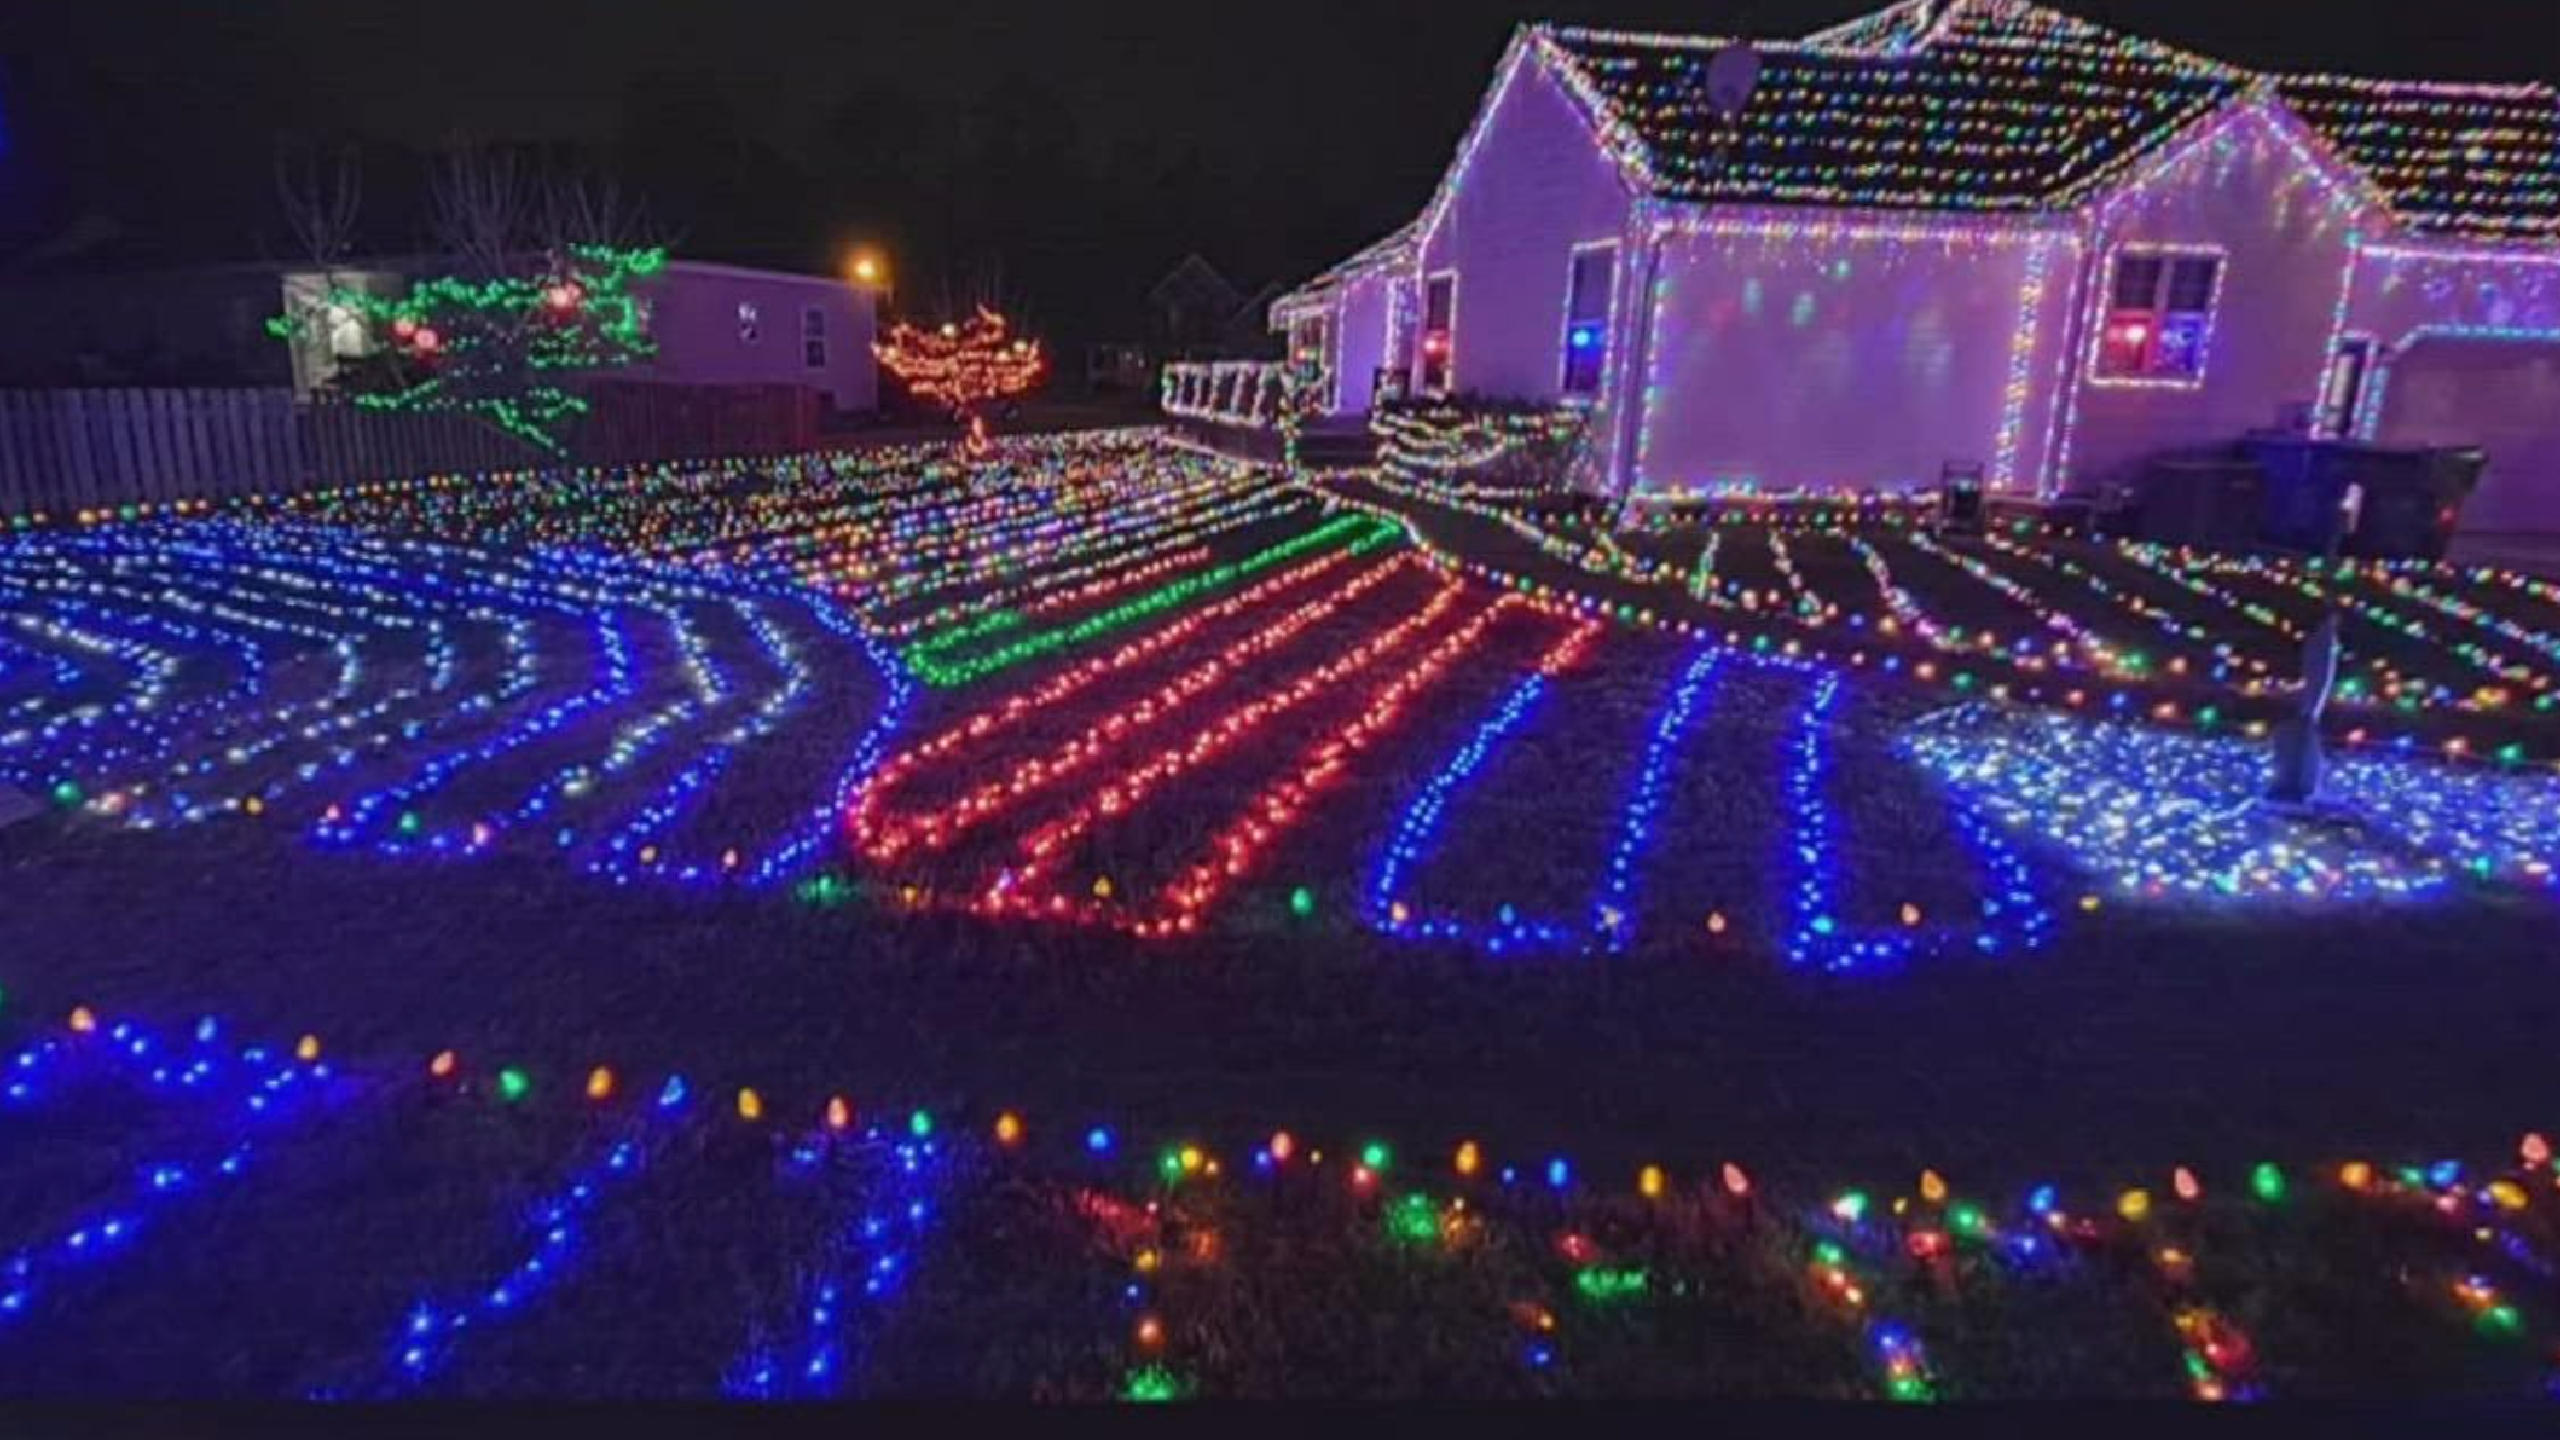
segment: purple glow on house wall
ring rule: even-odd
[[[713,385],[769,384],[802,386],[822,392],[837,410],[868,411],[877,407],[877,369],[873,354],[875,315],[871,295],[840,280],[677,260],[641,293],[650,307],[649,325],[660,354],[636,372],[641,377],[673,383]]]
[[[1634,490],[1904,488],[1935,483],[1946,464],[1981,464],[1995,488],[2048,495],[2132,480],[2163,455],[2229,447],[2251,432],[2299,422],[2323,434],[2490,449],[2489,475],[2464,527],[2560,531],[2560,100],[2547,85],[2447,84],[2259,73],[2110,31],[2024,0],[1910,0],[1801,41],[1756,42],[1765,79],[1737,115],[1711,115],[1698,87],[1726,39],[1530,27],[1518,34],[1430,204],[1381,323],[1354,314],[1348,287],[1321,279],[1307,295],[1333,307],[1345,378],[1371,341],[1418,384],[1438,344],[1457,395],[1554,403],[1572,373],[1593,416],[1585,481]],[[1614,245],[1608,320],[1566,313],[1577,246]],[[1445,332],[1423,335],[1431,285],[1454,284]],[[1606,353],[1568,371],[1577,337]],[[1356,383],[1339,392],[1341,414],[1367,408]]]
[[[1361,277],[1343,286],[1334,316],[1336,386],[1331,414],[1364,414],[1370,409],[1379,372],[1388,362],[1388,333],[1392,290],[1399,280],[1392,273],[1378,272]]]
[[[2476,445],[2488,450],[2491,464],[2465,511],[2465,529],[2482,533],[2560,531],[2560,253],[2516,248],[2381,245],[2362,249],[2342,308],[2341,344],[2362,344],[2372,359],[2343,428],[2385,444]]]
[[[1981,464],[1997,483],[2026,488],[2041,466],[2048,405],[2039,359],[2060,344],[2074,235],[2003,228],[1922,225],[1890,217],[1822,226],[1776,217],[1678,228],[1663,238],[1649,353],[1647,400],[1635,462],[1638,488],[1646,492],[1853,487],[1909,488],[1936,482],[1945,463]]]
[[[2356,197],[2316,168],[2295,123],[2261,105],[2236,109],[2175,145],[2096,211],[2091,271],[2083,285],[2061,456],[2053,488],[2083,488],[2132,478],[2158,453],[2227,443],[2252,430],[2276,426],[2288,407],[2316,405],[2344,268],[2362,216]],[[2220,267],[2202,365],[2193,379],[2121,381],[2098,373],[2116,266],[2141,255],[2217,257]]]
[[[1496,90],[1424,226],[1418,269],[1423,276],[1456,275],[1451,387],[1454,392],[1513,400],[1553,401],[1563,394],[1567,297],[1573,249],[1580,245],[1623,241],[1634,198],[1618,166],[1592,144],[1590,121],[1526,43],[1515,45]]]

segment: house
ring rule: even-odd
[[[816,276],[672,259],[659,275],[637,286],[647,310],[646,325],[658,348],[655,357],[624,372],[624,378],[690,386],[790,385],[818,391],[834,412],[870,412],[878,407],[878,373],[873,351],[877,322],[874,290],[830,276]]]
[[[309,313],[332,285],[390,295],[436,269],[433,261],[416,257],[358,259],[324,275],[303,264],[249,263],[125,271],[46,271],[0,279],[0,385],[290,386],[302,395],[320,387],[373,342],[353,316],[312,327],[289,344],[278,343],[265,328],[272,316]],[[867,412],[877,408],[874,291],[838,279],[676,259],[636,286],[657,354],[645,362],[612,371],[613,380],[693,387],[789,386],[814,391],[835,412]]]
[[[2280,423],[2379,442],[2480,444],[2492,459],[2466,530],[2560,531],[2560,104],[2549,84],[2460,84],[2257,73],[2018,0],[1909,0],[1800,40],[1758,41],[1531,26],[1516,32],[1444,178],[1414,223],[1275,302],[1269,320],[1324,377],[1329,411],[1365,412],[1383,374],[1417,392],[1589,406],[1596,475],[1619,492],[1923,486],[1951,465],[1979,466],[2001,491],[2045,496],[2132,476],[2159,452],[2223,443]]]
[[[1149,289],[1146,298],[1148,321],[1147,347],[1158,354],[1192,357],[1250,355],[1270,348],[1263,318],[1278,292],[1275,285],[1248,296],[1198,254],[1190,254]]]

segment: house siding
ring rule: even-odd
[[[1420,275],[1457,274],[1451,389],[1458,393],[1510,400],[1549,402],[1561,396],[1564,318],[1570,258],[1575,245],[1624,239],[1632,207],[1631,194],[1617,166],[1601,152],[1575,103],[1530,50],[1515,49],[1498,90],[1421,243]]]
[[[2048,430],[2049,364],[2062,339],[2079,246],[2068,233],[1982,233],[1880,217],[1872,224],[1726,220],[1674,232],[1663,240],[1636,462],[1639,489],[1657,493],[1722,487],[1907,489],[1936,483],[1946,463],[1980,464],[2002,485],[2028,489],[2041,471]]]
[[[2069,365],[2063,463],[2054,488],[2085,489],[2133,479],[2158,455],[2225,445],[2254,430],[2276,427],[2291,407],[2315,404],[2335,329],[2350,251],[2361,226],[2380,223],[2319,164],[2299,127],[2261,106],[2245,104],[2183,139],[2152,170],[2100,205],[2078,301],[2078,326]],[[2092,381],[2093,340],[2107,296],[2112,255],[2124,246],[2218,249],[2223,254],[2222,286],[2201,382],[2190,385],[2123,385]]]
[[[676,262],[641,290],[652,304],[651,331],[660,353],[634,373],[637,377],[669,383],[712,385],[795,384],[822,392],[837,411],[869,411],[877,407],[874,312],[870,295],[840,281]],[[806,365],[802,342],[803,311],[814,306],[825,316],[827,363],[821,368]],[[759,337],[751,343],[741,337],[737,313],[740,303],[753,303],[758,309]]]
[[[1335,330],[1335,402],[1330,413],[1338,415],[1365,415],[1371,408],[1377,371],[1387,363],[1392,294],[1397,279],[1387,273],[1372,273],[1343,286],[1336,300],[1333,319]]]

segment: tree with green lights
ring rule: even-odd
[[[436,176],[434,239],[453,273],[413,279],[404,293],[385,295],[331,281],[317,296],[270,322],[270,333],[288,342],[315,327],[358,323],[366,336],[366,361],[344,368],[334,380],[361,407],[390,411],[442,411],[474,416],[553,455],[565,452],[567,431],[591,406],[577,388],[583,377],[642,361],[656,352],[634,284],[663,270],[665,249],[616,243],[610,236],[621,226],[618,198],[580,184],[522,184],[509,160],[463,151],[451,156]]]

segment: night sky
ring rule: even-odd
[[[1408,218],[1429,194],[1515,22],[1535,18],[1640,28],[1793,34],[1877,8],[1860,0],[1545,1],[1206,3],[807,0],[646,6],[625,0],[133,4],[120,0],[19,0],[0,28],[0,275],[81,253],[89,264],[287,256],[270,161],[280,134],[364,146],[367,244],[404,249],[418,237],[420,154],[454,139],[542,146],[559,163],[616,175],[648,200],[656,231],[688,256],[803,269],[833,269],[851,241],[888,246],[908,309],[989,291],[1064,341],[1129,332],[1145,287],[1185,252],[1197,250],[1244,288],[1300,278]],[[2250,65],[2443,78],[2560,79],[2560,6],[2549,0],[2068,0],[2075,12]]]

